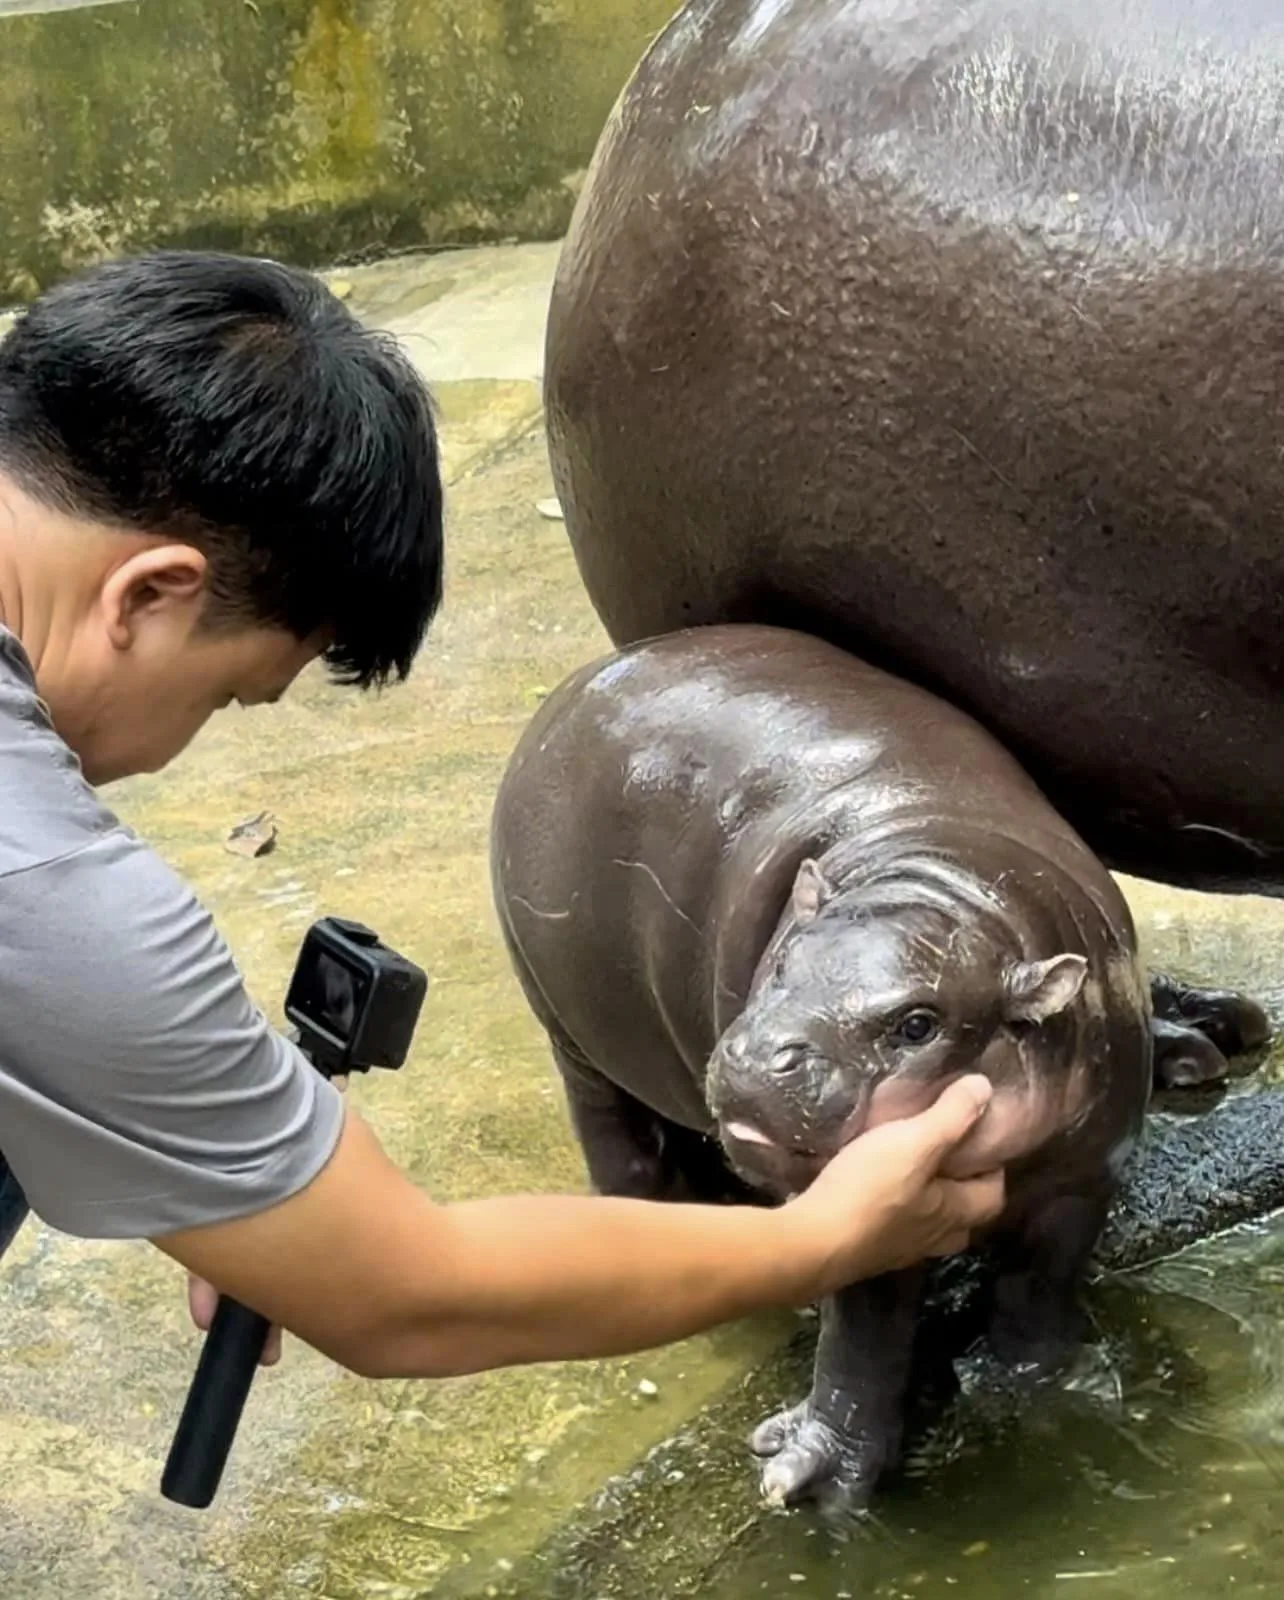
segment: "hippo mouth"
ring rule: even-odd
[[[736,1119],[721,1125],[718,1136],[735,1171],[754,1187],[788,1198],[803,1192],[817,1177],[830,1158],[814,1148],[795,1144],[784,1145],[772,1139],[754,1123]]]

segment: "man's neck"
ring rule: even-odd
[[[82,548],[77,562],[72,543],[84,537],[83,530],[65,515],[33,499],[12,478],[0,471],[0,621],[21,643],[38,679],[69,643],[94,574],[86,569]]]

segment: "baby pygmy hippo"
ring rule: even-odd
[[[548,698],[517,745],[499,792],[493,822],[492,880],[503,933],[527,997],[548,1033],[593,1185],[606,1194],[668,1199],[788,1198],[862,1129],[925,1108],[952,1079],[981,1070],[997,1087],[989,1113],[957,1157],[957,1176],[1007,1164],[1009,1204],[991,1239],[999,1261],[989,1337],[1002,1360],[1051,1368],[1078,1339],[1077,1293],[1119,1175],[1141,1129],[1157,1056],[1182,1062],[1178,1076],[1210,1076],[1226,1064],[1209,1038],[1169,1018],[1157,1029],[1129,909],[1114,881],[1011,757],[968,716],[810,636],[755,626],[704,627],[646,642],[578,671]],[[769,1496],[860,1506],[898,1453],[911,1347],[925,1273],[918,1269],[851,1286],[824,1305],[811,1397],[763,1425],[754,1439]]]

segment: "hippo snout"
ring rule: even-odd
[[[828,1161],[865,1126],[875,1083],[842,1071],[819,1056],[804,1040],[754,1041],[741,1037],[724,1040],[711,1060],[708,1081],[709,1101],[727,1157],[746,1182],[775,1194],[793,1194],[805,1189]]]

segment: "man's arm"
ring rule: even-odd
[[[519,1198],[438,1208],[398,1172],[357,1117],[255,1007],[211,919],[169,867],[76,792],[79,811],[66,825],[65,853],[40,855],[3,877],[0,924],[0,1141],[33,1209],[50,1225],[83,1237],[152,1238],[192,1271],[359,1372],[430,1374],[633,1349],[671,1340],[760,1306],[804,1302],[836,1284],[954,1244],[995,1205],[999,1179],[970,1189],[938,1183],[941,1123],[908,1135],[875,1130],[858,1143],[863,1156],[835,1161],[805,1198],[779,1212],[676,1207],[593,1199]],[[23,803],[57,819],[66,777],[34,760]],[[976,1101],[957,1089],[943,1124],[961,1138],[976,1119]]]
[[[956,1082],[924,1116],[873,1130],[836,1158],[807,1193],[781,1209],[676,1205],[590,1197],[525,1196],[437,1206],[387,1159],[370,1130],[351,1109],[334,1157],[317,1178],[297,1196],[254,1217],[169,1235],[154,1242],[187,1269],[257,1310],[349,1369],[362,1375],[438,1377],[518,1364],[621,1354],[668,1343],[763,1308],[804,1304],[847,1283],[965,1247],[971,1231],[996,1217],[1004,1189],[999,1174],[956,1184],[936,1176],[941,1164],[983,1113],[990,1091],[985,1079]]]

